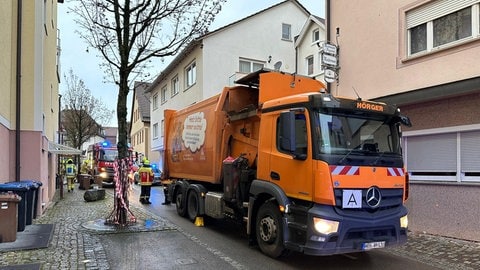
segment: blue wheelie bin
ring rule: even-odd
[[[25,225],[29,225],[33,224],[34,202],[36,200],[35,195],[36,191],[34,191],[38,188],[37,185],[30,181],[15,181],[13,182],[7,182],[7,184],[11,184],[20,186],[26,188],[25,196],[22,196],[22,199],[26,201],[25,210],[26,216]]]
[[[18,204],[18,218],[17,231],[24,231],[25,229],[27,217],[26,209],[27,207],[27,194],[29,190],[29,186],[21,183],[19,182],[9,182],[11,183],[6,183],[0,184],[0,192],[12,192],[18,195],[22,198],[20,202]]]
[[[31,199],[32,198],[33,198],[32,209],[32,215],[33,219],[37,219],[37,214],[39,201],[41,200],[40,192],[40,188],[43,184],[42,182],[33,180],[21,180],[20,182],[27,184],[30,188],[30,190],[34,193],[29,195]],[[27,207],[27,214],[29,213],[28,206]],[[27,225],[31,225],[28,222],[28,217],[27,220]]]

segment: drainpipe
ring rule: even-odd
[[[325,18],[326,26],[326,39],[328,43],[330,40],[331,35],[330,26],[331,22],[330,7],[330,0],[326,0],[326,20]],[[331,93],[330,86],[331,88],[331,83],[328,83],[327,81],[327,92],[330,93]]]
[[[17,35],[16,58],[16,114],[15,147],[15,158],[16,156],[15,165],[15,181],[20,181],[20,148],[21,140],[20,142],[21,123],[20,119],[21,113],[21,60],[21,50],[22,20],[22,4],[23,0],[17,0]]]

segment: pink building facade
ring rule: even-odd
[[[403,129],[405,162],[410,178],[409,218],[410,230],[480,241],[480,195],[480,118],[479,107],[480,101],[480,22],[480,1],[430,0],[400,0],[396,1],[326,0],[328,39],[340,48],[338,59],[339,65],[338,80],[330,85],[329,89],[332,93],[345,96],[355,96],[356,91],[362,98],[398,104],[403,112],[411,118],[414,127]]]

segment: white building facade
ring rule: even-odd
[[[273,69],[278,66],[281,71],[292,73],[296,72],[295,36],[300,33],[310,14],[304,7],[295,0],[287,0],[200,37],[187,46],[167,67],[152,84],[146,92],[150,95],[151,107],[151,125],[152,151],[160,151],[160,167],[163,167],[164,132],[163,111],[167,109],[179,109],[220,93],[224,87],[233,85],[235,81],[244,75],[262,68],[268,68]]]

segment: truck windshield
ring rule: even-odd
[[[391,118],[386,116],[358,115],[347,113],[332,114],[318,113],[318,118],[317,138],[319,154],[329,154],[338,155],[339,163],[352,156],[369,157],[369,163],[377,163],[379,158],[385,158],[389,156],[401,157],[401,153],[400,138],[397,125],[391,121]]]
[[[100,152],[99,160],[106,161],[115,161],[118,155],[117,150],[111,149],[102,149]]]

